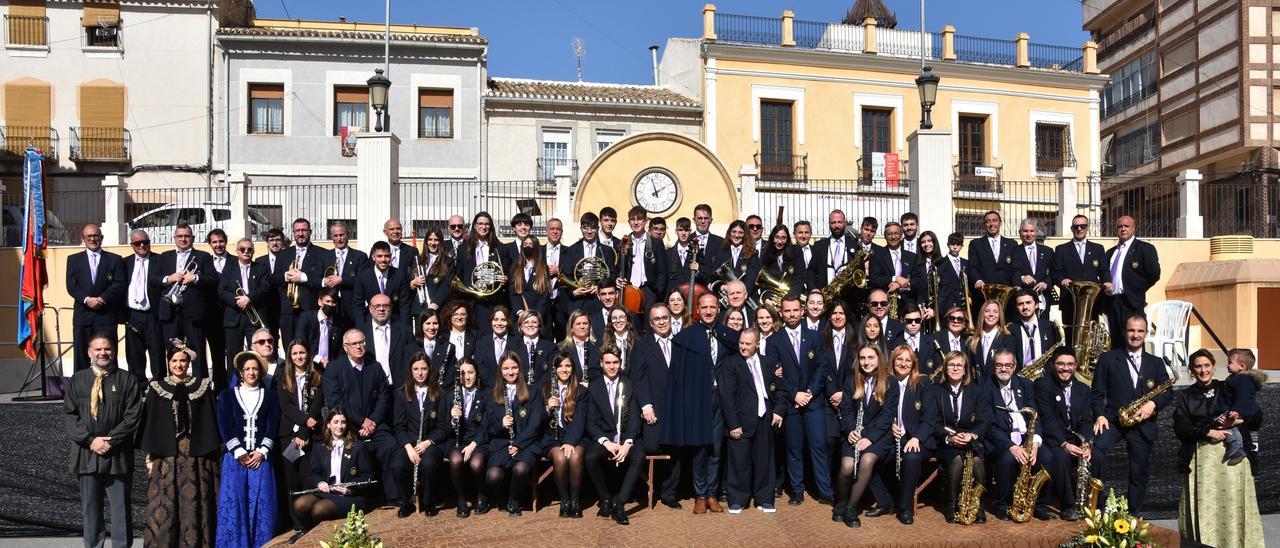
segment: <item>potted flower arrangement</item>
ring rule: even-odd
[[[350,511],[344,523],[339,526],[335,526],[333,535],[329,541],[320,541],[321,548],[382,548],[383,544],[379,536],[375,535],[370,532],[363,512],[353,507]]]
[[[1085,509],[1083,528],[1076,537],[1061,545],[1061,548],[1095,547],[1100,546],[1116,548],[1152,548],[1156,546],[1150,534],[1148,522],[1129,513],[1127,499],[1116,496],[1114,490],[1110,490],[1103,509]]]

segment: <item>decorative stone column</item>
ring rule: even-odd
[[[357,155],[357,236],[366,250],[378,239],[382,225],[389,219],[398,219],[400,214],[398,180],[400,139],[393,133],[383,132],[379,133],[362,133],[358,135],[356,147]]]
[[[941,235],[949,232],[954,225],[953,182],[951,164],[951,131],[944,129],[920,129],[909,135],[907,139],[909,158],[908,166],[910,182],[910,210],[919,216],[919,225],[925,230],[934,230]]]

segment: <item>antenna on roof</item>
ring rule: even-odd
[[[577,61],[577,78],[580,83],[582,80],[582,65],[585,54],[585,43],[583,39],[579,37],[575,37],[570,41]]]

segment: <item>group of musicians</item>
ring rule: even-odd
[[[276,448],[328,443],[327,422],[338,408],[376,472],[365,494],[399,507],[399,515],[436,514],[445,492],[453,492],[458,517],[490,511],[499,500],[511,515],[520,515],[536,467],[545,460],[553,468],[562,517],[582,517],[580,494],[584,467],[597,493],[598,514],[623,524],[649,455],[665,454],[653,478],[665,506],[681,509],[681,476],[692,474],[693,513],[772,511],[785,490],[791,506],[803,505],[805,492],[833,508],[832,519],[857,528],[861,518],[893,514],[905,525],[914,522],[916,487],[934,459],[948,480],[944,509],[948,521],[985,521],[982,503],[965,519],[964,498],[985,484],[996,518],[1030,502],[1038,519],[1080,519],[1079,470],[1101,479],[1108,450],[1122,439],[1128,444],[1130,510],[1141,512],[1158,412],[1169,403],[1169,392],[1148,398],[1122,426],[1120,410],[1166,382],[1164,362],[1144,351],[1146,292],[1161,276],[1155,247],[1135,238],[1133,218],[1119,217],[1112,249],[1090,240],[1087,217],[1072,220],[1073,239],[1052,249],[1039,243],[1036,221],[1023,221],[1017,241],[1003,236],[999,212],[984,215],[985,235],[968,243],[956,232],[943,242],[910,212],[887,224],[866,216],[854,233],[839,209],[828,215],[829,238],[815,239],[809,221],[766,229],[759,215],[731,222],[723,236],[711,233],[712,208],[698,204],[692,217],[675,220],[676,243],[667,248],[666,222],[637,207],[628,211],[626,233],[616,234],[617,214],[612,208],[580,216],[581,240],[564,244],[562,221],[549,219],[544,240],[533,235],[530,216],[518,214],[510,221],[515,240],[501,243],[490,214],[450,218],[445,231],[429,229],[418,248],[404,241],[401,222],[390,219],[368,253],[349,247],[346,226],[328,226],[330,249],[313,243],[311,222],[300,218],[291,223],[292,246],[279,228],[266,232],[267,255],[257,256],[250,238],[231,243],[221,229],[208,232],[208,251],[196,248],[190,226],[175,229],[174,249],[153,255],[145,230],[128,235],[133,254],[123,258],[103,249],[100,227],[88,224],[82,234],[85,250],[67,259],[67,289],[74,298],[77,369],[95,333],[113,333],[123,323],[127,367],[138,378],[166,376],[165,348],[177,340],[193,351],[192,370],[219,390],[236,385],[236,356],[247,350],[262,355],[281,403]],[[1048,318],[1048,307],[1061,306],[1064,323],[1106,315],[1115,349],[1091,349],[1067,324],[1065,341]],[[1018,477],[1042,468],[1051,479],[1027,502]],[[1093,311],[1077,313],[1073,285],[1102,288]],[[296,472],[286,478],[289,491],[316,488],[315,479]],[[320,479],[321,488],[343,483],[340,471]],[[443,464],[453,489],[433,476]],[[1043,369],[1038,375],[1021,374],[1032,363]],[[875,503],[862,513],[868,488]]]

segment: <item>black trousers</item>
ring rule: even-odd
[[[133,527],[131,509],[132,475],[128,474],[117,475],[101,474],[79,474],[79,483],[82,513],[84,520],[83,537],[85,546],[103,546],[107,535],[105,528],[103,511],[104,497],[109,504],[111,516],[111,529],[110,534],[113,548],[130,546],[132,542],[131,534]]]
[[[83,325],[76,320],[84,321],[77,318],[72,320],[75,324],[73,333],[74,369],[77,371],[88,368],[90,364],[87,352],[89,341],[95,334],[102,333],[111,337],[114,346],[117,334],[116,320],[112,317],[100,315],[92,315]]]
[[[606,480],[604,469],[612,455],[599,443],[591,442],[586,445],[585,459],[588,473],[602,503],[608,501],[615,505],[624,505],[634,491],[646,461],[645,451],[642,445],[636,444],[632,446],[621,466],[624,470],[623,477],[618,491],[611,495]]]
[[[1048,452],[1051,456],[1050,462],[1043,463],[1045,470],[1049,472],[1051,478],[1050,485],[1046,488],[1048,495],[1058,500],[1060,508],[1064,510],[1074,507],[1076,500],[1075,486],[1077,481],[1078,459],[1071,456],[1063,447],[1042,447],[1041,453]]]
[[[304,527],[304,523],[294,512],[292,492],[310,488],[315,485],[303,485],[309,482],[311,461],[310,454],[316,444],[310,444],[304,449],[308,453],[291,462],[280,455],[287,444],[294,443],[294,436],[276,437],[273,466],[277,474],[277,498],[279,502],[277,510],[277,516],[289,515],[293,529],[300,530]],[[278,520],[277,529],[283,524],[285,520]]]
[[[146,376],[146,370],[150,370],[152,378],[162,378],[167,374],[164,355],[165,347],[161,328],[155,308],[148,311],[130,309],[125,326],[125,355],[129,371],[141,378]]]
[[[276,348],[286,348],[289,343],[294,340],[295,336],[297,319],[299,316],[295,315],[293,310],[290,308],[288,313],[282,312],[279,317],[279,326],[280,336],[277,340]]]
[[[189,318],[182,315],[180,309],[175,309],[171,320],[162,322],[162,329],[164,336],[163,350],[173,338],[184,339],[187,347],[196,353],[196,357],[192,362],[192,375],[198,377],[209,378],[209,372],[206,346],[205,319]]]
[[[226,358],[228,350],[227,345],[228,337],[224,329],[219,329],[223,315],[223,308],[210,306],[207,313],[218,320],[208,322],[208,328],[205,334],[209,350],[207,359],[210,367],[210,373],[215,387],[222,388],[227,387],[227,371],[230,365],[230,360]]]
[[[988,455],[988,463],[992,464],[996,487],[993,500],[996,506],[1007,508],[1011,506],[1014,487],[1021,468],[1016,459],[1007,449],[999,449]],[[1032,468],[1032,474],[1035,474],[1036,470],[1053,465],[1053,455],[1042,445],[1037,452],[1037,462]],[[1038,505],[1043,505],[1049,494],[1048,490],[1040,489]]]
[[[902,452],[901,475],[898,481],[896,496],[896,508],[900,511],[906,511],[914,513],[914,506],[915,492],[919,485],[924,464],[930,459],[931,453],[926,449],[922,448],[920,452]],[[888,466],[893,467],[893,462],[889,461]],[[894,473],[891,468],[890,474]]]
[[[420,455],[420,461],[416,467],[412,464],[403,446],[393,448],[390,458],[390,472],[394,476],[398,491],[401,493],[400,501],[402,506],[418,505],[421,511],[431,504],[432,480],[436,468],[441,464],[442,456],[441,446],[433,444]],[[417,501],[412,500],[414,489],[413,485],[415,472],[417,473],[419,485],[417,491],[418,497]]]
[[[656,462],[654,474],[663,476],[658,492],[659,499],[665,502],[678,502],[678,487],[681,479],[682,467],[678,458],[678,448],[668,448],[660,446],[658,441],[660,435],[661,421],[652,425],[645,423],[642,427],[642,440],[646,455],[651,455],[663,453],[671,457],[669,460]]]
[[[1093,477],[1105,480],[1104,473],[1108,452],[1123,439],[1127,444],[1129,464],[1129,473],[1127,495],[1130,511],[1136,515],[1142,511],[1149,479],[1149,463],[1152,450],[1154,444],[1143,436],[1139,427],[1125,429],[1120,427],[1114,420],[1112,426],[1096,437],[1092,448],[1090,468]]]
[[[730,507],[746,508],[752,498],[759,505],[774,504],[773,430],[771,425],[772,413],[766,412],[764,416],[756,418],[755,431],[751,437],[742,437],[738,439],[728,438],[728,461],[727,474],[728,500]]]

